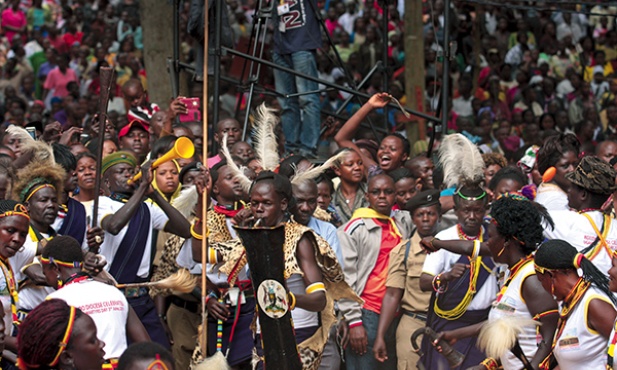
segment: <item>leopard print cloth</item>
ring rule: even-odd
[[[152,283],[166,278],[177,272],[181,268],[176,261],[182,247],[186,239],[176,235],[172,235],[165,243],[160,262],[155,271],[151,279]],[[220,214],[210,209],[207,214],[207,223],[210,234],[209,239],[210,243],[218,243],[227,241],[232,239],[231,235],[227,227],[226,222],[225,215]],[[151,286],[149,295],[153,298],[158,295],[168,295],[172,294],[170,290],[162,290]],[[191,217],[188,221],[192,222],[195,217]]]
[[[320,313],[321,325],[315,334],[298,345],[298,349],[301,359],[303,370],[318,370],[323,349],[327,341],[331,327],[336,321],[334,313],[334,301],[344,298],[354,300],[362,304],[362,301],[345,282],[343,273],[334,252],[327,242],[307,227],[294,222],[287,222],[285,226],[285,242],[283,246],[285,254],[285,267],[284,276],[286,280],[293,274],[304,275],[298,264],[296,257],[296,248],[301,238],[306,235],[314,246],[316,261],[322,273],[326,290],[326,306]],[[244,247],[239,239],[233,239],[227,242],[209,245],[223,256],[223,263],[219,270],[230,275],[230,284],[234,283],[239,272],[247,263]],[[201,354],[193,353],[194,364],[201,362]],[[199,345],[196,350],[198,353]]]

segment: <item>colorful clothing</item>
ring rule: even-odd
[[[325,308],[320,312],[321,326],[307,339],[298,344],[298,350],[304,370],[314,370],[318,368],[323,347],[327,341],[330,329],[336,320],[333,307],[334,300],[345,298],[359,303],[360,300],[350,289],[344,281],[343,273],[334,253],[325,240],[306,227],[294,222],[287,222],[285,226],[285,242],[283,247],[285,259],[285,269],[284,273],[285,279],[289,279],[293,274],[304,275],[297,262],[296,251],[298,243],[302,237],[307,236],[313,244],[315,251],[316,262],[322,273],[326,290],[326,296],[327,302]],[[214,243],[209,246],[223,256],[223,261],[220,271],[229,275],[229,283],[234,284],[240,271],[246,266],[247,261],[244,249],[239,239],[234,239],[226,243]]]

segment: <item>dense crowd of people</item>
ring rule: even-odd
[[[277,345],[292,351],[288,360],[305,369],[488,369],[612,369],[617,335],[617,227],[614,223],[617,187],[617,8],[600,3],[562,4],[509,1],[503,6],[481,1],[423,2],[425,90],[416,95],[429,115],[445,112],[448,125],[430,148],[428,138],[410,142],[407,132],[418,124],[391,103],[407,104],[405,70],[423,62],[405,56],[404,1],[308,0],[282,2],[275,8],[265,43],[275,64],[368,94],[370,99],[345,101],[350,94],[264,66],[254,97],[228,81],[237,77],[238,59],[223,55],[219,120],[212,123],[213,109],[202,109],[207,131],[181,96],[167,102],[150,102],[142,29],[138,0],[10,0],[3,3],[0,19],[0,113],[4,116],[0,132],[0,336],[2,369],[217,369],[221,362],[234,369],[269,368]],[[225,0],[212,6],[223,5],[225,45],[245,49],[264,4],[250,0]],[[197,96],[204,69],[203,44],[194,30],[200,0],[179,2],[181,60],[198,67],[188,95]],[[248,240],[242,233],[248,230],[281,230],[282,266],[252,264],[255,249],[276,240]],[[457,44],[449,73],[450,98],[441,102],[445,26]],[[98,112],[104,65],[115,70],[107,112]],[[380,60],[391,73],[387,92],[380,73],[359,84]],[[264,270],[282,271],[283,280],[253,281]],[[178,146],[196,149],[191,156],[166,156]],[[385,134],[373,129],[376,121],[388,122]],[[289,334],[285,341],[272,341],[279,330]],[[190,283],[205,275],[205,290]],[[249,112],[248,129],[240,124]]]

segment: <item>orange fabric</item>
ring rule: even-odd
[[[372,219],[376,224],[380,225],[382,229],[381,238],[381,244],[379,254],[375,265],[367,280],[364,290],[360,296],[365,302],[363,308],[380,314],[382,301],[386,291],[386,286],[385,284],[388,272],[389,256],[392,249],[400,243],[401,238],[393,233],[391,223],[376,219]]]

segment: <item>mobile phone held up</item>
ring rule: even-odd
[[[38,139],[37,138],[36,132],[36,128],[34,127],[26,127],[25,129],[34,140]]]
[[[199,98],[184,98],[180,100],[186,105],[188,111],[187,114],[180,114],[178,117],[180,122],[191,122],[195,121],[200,122],[201,120],[200,102]]]

